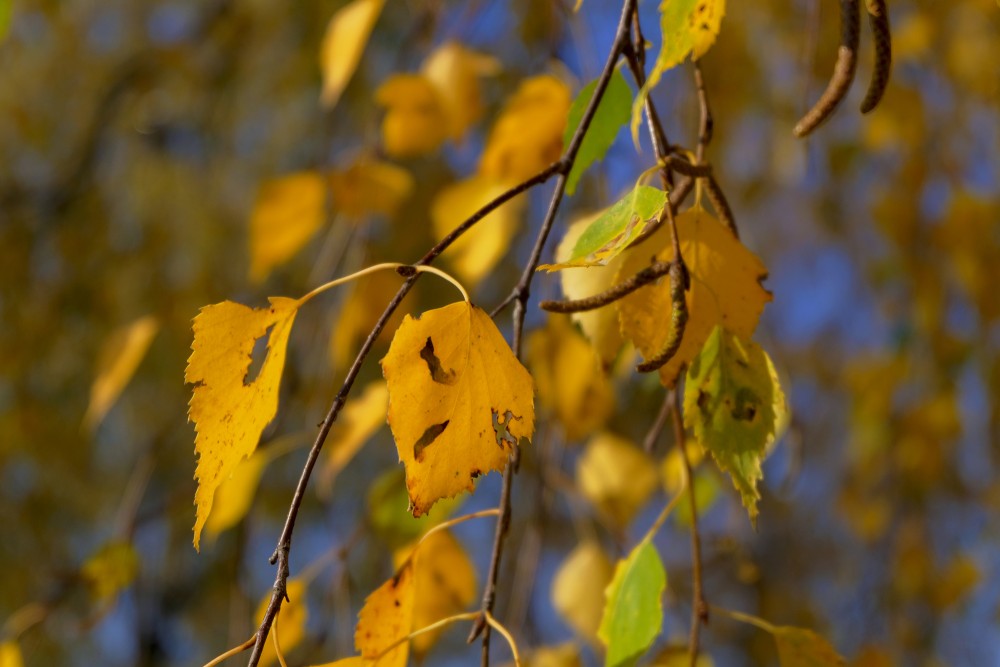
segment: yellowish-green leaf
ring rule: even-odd
[[[684,403],[684,420],[702,446],[710,452],[722,470],[729,474],[752,521],[756,523],[758,494],[757,483],[762,476],[761,463],[768,447],[775,437],[776,410],[783,409],[785,401],[770,359],[759,345],[717,326],[689,368],[685,384]]]
[[[688,440],[687,451],[693,471],[693,484],[698,515],[702,515],[710,509],[719,495],[720,490],[716,476],[698,468],[705,451],[693,440]],[[661,464],[663,485],[668,496],[675,496],[684,490],[684,481],[687,475],[683,457],[678,448],[672,448]],[[680,526],[689,527],[693,519],[689,495],[685,493],[678,502],[672,514],[673,519]]]
[[[559,567],[553,580],[551,595],[553,606],[562,618],[576,633],[590,642],[596,644],[598,640],[597,636],[605,606],[605,589],[614,576],[614,565],[596,541],[588,540],[577,545]]]
[[[522,197],[517,197],[492,212],[455,241],[445,252],[443,256],[455,270],[463,281],[474,285],[491,272],[501,258],[508,252],[510,240],[519,224],[526,200]],[[469,178],[447,186],[438,193],[433,202],[430,211],[435,236],[439,241],[484,205],[507,190],[507,184],[485,175],[474,175]]]
[[[328,109],[336,104],[358,65],[373,28],[385,4],[385,0],[353,0],[335,13],[328,24],[321,46],[319,59],[323,80],[321,99],[323,106]]]
[[[94,429],[102,420],[137,370],[159,328],[159,321],[154,316],[148,315],[138,319],[123,327],[116,330],[104,343],[99,354],[95,380],[91,387],[89,404],[84,420],[85,427]]]
[[[285,655],[301,643],[305,636],[308,617],[308,609],[306,603],[306,582],[297,578],[290,578],[287,582],[287,591],[288,599],[281,607],[278,628],[280,645]],[[270,636],[264,646],[259,665],[265,667],[276,662],[277,658]],[[259,627],[262,622],[271,598],[270,591],[259,602],[255,616],[255,627]]]
[[[566,194],[573,195],[578,182],[589,166],[601,160],[613,143],[620,129],[628,122],[632,96],[629,87],[620,71],[616,69],[611,78],[577,154],[574,164],[567,177]],[[596,88],[597,79],[583,88],[574,100],[569,112],[563,143],[568,146],[581,121]]]
[[[396,567],[401,566],[412,553],[413,557],[415,595],[412,630],[424,628],[438,621],[466,610],[477,598],[478,588],[475,568],[462,544],[446,529],[430,535],[420,543],[414,554],[414,545],[400,550],[395,555]],[[411,648],[418,658],[426,654],[438,640],[444,628],[415,636],[411,641]]]
[[[679,349],[673,358],[659,370],[661,381],[666,387],[673,385],[681,368],[693,360],[714,328],[720,325],[746,339],[751,337],[765,305],[772,297],[759,283],[767,276],[767,270],[759,259],[736,239],[728,228],[697,207],[678,215],[677,225],[682,255],[691,276],[691,288],[686,295],[688,318]],[[623,336],[633,342],[646,359],[652,358],[663,348],[670,326],[672,308],[668,280],[641,288],[619,301],[619,317]],[[625,280],[650,264],[650,253],[655,252],[657,261],[669,262],[674,259],[669,227],[665,224],[644,244],[627,252],[619,270],[617,281]]]
[[[407,316],[395,334],[382,366],[391,399],[388,416],[400,459],[404,463],[413,516],[424,514],[437,501],[474,488],[474,480],[480,475],[503,468],[513,448],[534,433],[533,380],[515,356],[486,312],[464,301],[423,313],[418,319]]]
[[[331,172],[329,180],[333,203],[335,210],[355,220],[361,219],[369,215],[376,214],[392,217],[413,192],[414,186],[413,176],[406,170],[393,164],[368,157],[362,157],[353,162],[347,168]]]
[[[377,380],[368,384],[360,395],[348,401],[332,428],[325,448],[323,468],[319,482],[324,492],[328,493],[336,477],[362,447],[386,421],[388,405],[388,392],[384,381]]]
[[[482,117],[484,108],[479,80],[484,76],[497,74],[500,70],[500,64],[497,59],[471,50],[455,42],[448,42],[439,47],[424,61],[421,70],[425,77],[436,87],[443,110],[448,120],[447,127],[451,139],[456,141],[462,138],[470,127]]]
[[[539,270],[543,269],[551,271],[576,267],[585,267],[605,265],[625,250],[631,242],[645,230],[646,226],[660,215],[668,198],[664,191],[645,185],[637,184],[632,191],[608,209],[586,228],[578,238],[568,261],[557,264],[539,266]]]
[[[274,268],[286,262],[302,249],[321,227],[325,218],[326,194],[326,181],[319,172],[305,171],[287,175],[264,183],[259,190],[250,221],[250,263],[249,274],[250,280],[256,283],[262,282]]]
[[[24,667],[24,664],[20,648],[16,641],[11,640],[0,642],[0,667]]]
[[[552,412],[562,426],[567,440],[574,441],[587,436],[603,426],[614,410],[614,391],[596,352],[584,336],[577,331],[567,316],[550,315],[545,327],[531,333],[526,340],[527,356],[541,404]]]
[[[256,448],[262,432],[277,412],[279,387],[285,359],[287,344],[299,302],[290,298],[272,297],[268,308],[254,309],[229,301],[203,307],[193,322],[194,339],[185,374],[185,382],[195,385],[189,407],[189,419],[195,423],[198,460],[196,471],[198,486],[195,496],[196,518],[193,544],[199,549],[201,531],[211,511],[215,492],[219,485],[231,475],[240,461],[250,456]],[[249,376],[255,342],[267,335],[267,352],[254,379]]]
[[[780,667],[838,667],[846,664],[845,659],[822,637],[811,630],[788,626],[778,626],[773,628],[773,635],[777,646]]]
[[[81,569],[81,576],[86,581],[94,599],[100,602],[111,600],[132,583],[139,571],[139,556],[129,542],[115,541],[105,545],[85,562]]]
[[[398,74],[389,78],[375,93],[376,102],[387,109],[382,126],[382,139],[385,150],[390,156],[402,158],[424,155],[437,149],[448,136],[448,118],[439,92],[431,81],[419,74]]]
[[[576,474],[578,487],[583,495],[594,504],[599,511],[613,521],[625,526],[645,504],[656,489],[658,478],[656,467],[647,455],[629,440],[607,433],[598,433],[588,443],[584,452],[578,461]]]
[[[355,632],[355,647],[364,659],[373,660],[396,641],[410,634],[413,623],[416,587],[412,561],[400,571],[368,596],[360,613]],[[409,651],[409,642],[404,642],[379,660],[377,664],[381,667],[406,667]]]
[[[644,540],[632,550],[627,558],[618,562],[613,579],[606,591],[607,602],[598,635],[607,648],[605,667],[630,667],[636,663],[660,632],[663,616],[661,597],[666,587],[666,574],[657,550],[649,541]]]
[[[560,158],[563,147],[563,134],[571,101],[570,91],[566,84],[551,75],[541,75],[524,80],[514,95],[510,98],[493,126],[481,158],[479,172],[501,182],[519,182],[529,178]]]
[[[405,474],[402,469],[394,468],[380,475],[371,485],[366,498],[368,519],[374,533],[392,549],[401,548],[454,514],[464,501],[462,497],[445,499],[436,503],[429,512],[416,519],[407,510],[409,503],[409,498],[405,482]]]

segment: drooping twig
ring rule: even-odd
[[[703,181],[704,191],[716,212],[720,221],[727,226],[736,238],[740,238],[738,229],[730,206],[722,190],[715,179],[714,175],[711,175]]]
[[[539,307],[546,311],[560,313],[570,313],[583,312],[603,307],[620,299],[647,284],[654,281],[670,272],[671,263],[663,262],[655,262],[631,277],[598,294],[580,299],[560,301],[548,300],[540,302]]]
[[[860,106],[861,113],[867,113],[871,111],[878,105],[884,94],[889,80],[892,61],[891,37],[888,13],[885,0],[866,0],[866,7],[869,18],[869,25],[874,39],[875,57],[873,72],[865,97]]]
[[[838,49],[838,56],[833,73],[824,92],[816,103],[798,122],[793,131],[796,137],[805,137],[825,121],[847,95],[856,71],[860,29],[860,17],[859,0],[840,0],[841,43]]]
[[[660,437],[673,409],[673,399],[672,394],[668,391],[665,396],[660,410],[643,441],[643,449],[648,454],[652,454],[655,449],[656,443]]]
[[[637,372],[650,372],[658,370],[673,358],[680,346],[686,326],[688,315],[685,293],[690,280],[682,260],[675,260],[669,264],[671,308],[671,320],[666,339],[660,352],[650,359],[636,366]],[[674,254],[679,257],[679,253]]]

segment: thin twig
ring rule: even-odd
[[[696,156],[699,163],[705,163],[705,152],[714,135],[714,120],[708,98],[703,72],[699,60],[694,60],[694,74],[697,96],[699,104],[699,130]]]
[[[737,239],[741,238],[729,203],[713,174],[706,179],[704,180],[705,192],[711,202],[720,221],[727,226]]]
[[[692,616],[689,643],[690,666],[695,667],[699,652],[700,626],[709,622],[709,608],[704,598],[700,536],[696,496],[691,463],[687,451],[683,423],[681,396],[676,386],[670,391],[673,405],[672,418],[675,441],[681,454],[685,469],[691,514],[691,540],[693,579]]]
[[[541,309],[551,312],[560,313],[570,313],[583,312],[600,308],[614,302],[669,273],[671,264],[667,262],[655,262],[631,277],[598,294],[580,299],[559,301],[551,300],[542,301],[539,305]]]
[[[673,408],[672,402],[673,398],[669,390],[665,395],[661,408],[657,416],[646,435],[643,442],[643,449],[648,454],[652,454],[655,448],[656,443],[660,437]]]

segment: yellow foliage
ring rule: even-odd
[[[154,316],[148,315],[137,319],[112,333],[102,346],[98,358],[96,376],[91,386],[90,400],[84,420],[84,425],[91,429],[95,428],[102,420],[137,370],[159,328],[159,321]]]
[[[522,211],[526,202],[523,197],[517,197],[492,212],[455,241],[443,255],[464,282],[475,284],[491,271],[508,250],[510,241],[520,221]],[[487,203],[507,190],[507,184],[483,175],[474,175],[466,179],[447,186],[438,193],[433,202],[430,211],[435,237],[440,240]]]
[[[288,601],[284,602],[279,613],[277,625],[280,643],[283,654],[287,654],[300,644],[305,636],[308,609],[306,603],[306,582],[296,578],[290,578],[287,582],[287,589]],[[278,659],[270,636],[264,646],[259,663],[263,667],[273,663]],[[262,622],[271,598],[269,591],[260,601],[255,616],[255,626],[259,627]]]
[[[139,569],[139,557],[130,543],[117,541],[105,545],[85,562],[81,569],[81,576],[87,583],[95,600],[106,601],[114,598],[134,581]]]
[[[614,565],[599,544],[594,541],[588,540],[577,545],[561,564],[553,580],[551,591],[552,604],[561,617],[576,633],[595,645],[599,644],[597,634],[605,607],[605,590],[614,575]]]
[[[337,211],[353,219],[360,219],[372,214],[378,214],[390,217],[394,216],[400,207],[412,194],[414,187],[413,177],[407,170],[387,162],[363,156],[345,169],[331,172],[329,180],[332,195],[333,205]]]
[[[542,75],[526,79],[506,105],[493,126],[480,161],[479,172],[496,180],[519,182],[534,175],[559,158],[563,149],[562,141],[568,113],[572,101],[569,86],[551,75]]]
[[[416,588],[412,561],[367,597],[359,616],[355,632],[355,647],[363,658],[371,660],[376,658],[389,646],[410,633],[413,622]],[[404,642],[380,659],[377,664],[381,667],[406,667],[409,650],[409,642]]]
[[[566,440],[573,441],[585,437],[602,427],[614,410],[614,397],[613,388],[594,349],[572,324],[567,316],[549,315],[545,328],[531,332],[526,341],[527,355],[540,401],[551,411],[563,427]]]
[[[581,493],[592,502],[599,511],[617,523],[627,525],[648,500],[657,486],[658,476],[656,467],[647,455],[630,441],[609,433],[598,433],[588,443],[584,452],[578,461],[576,476]]]
[[[964,554],[958,554],[942,571],[937,573],[932,579],[931,600],[936,608],[943,611],[959,603],[971,593],[981,581],[982,577],[979,567],[974,559]]]
[[[215,491],[243,459],[249,457],[256,448],[262,431],[277,413],[279,385],[284,364],[287,344],[299,302],[288,298],[272,296],[270,308],[254,309],[229,301],[203,307],[193,322],[194,340],[185,375],[185,382],[195,385],[189,408],[189,419],[196,424],[196,451],[199,456],[196,471],[198,485],[195,496],[196,518],[193,543],[198,550],[202,529],[211,511]],[[269,333],[267,352],[256,378],[248,378],[255,342]]]
[[[829,643],[826,639],[811,630],[788,626],[778,626],[773,629],[773,635],[777,646],[780,667],[836,667],[845,665],[845,661]]]
[[[611,307],[571,314],[572,319],[578,323],[597,351],[605,365],[610,365],[617,355],[622,343],[616,310]],[[561,288],[566,299],[575,300],[603,292],[612,286],[621,263],[625,259],[621,254],[609,260],[607,266],[593,266],[560,272]],[[569,226],[556,251],[556,263],[567,262],[580,236],[603,212],[597,212],[575,221]]]
[[[768,272],[760,260],[736,239],[730,231],[700,208],[684,211],[676,220],[682,256],[690,273],[691,287],[686,296],[688,319],[682,340],[675,356],[659,370],[661,381],[666,387],[673,385],[681,368],[696,356],[716,324],[745,339],[751,338],[765,304],[771,300],[771,294],[760,285]],[[672,309],[668,281],[661,281],[641,288],[619,301],[619,315],[622,334],[636,345],[646,359],[652,358],[662,349],[668,334]],[[673,261],[673,254],[669,228],[665,224],[647,242],[629,250],[619,270],[617,282],[628,278],[650,264],[650,254],[656,251],[656,260],[663,262]]]
[[[341,412],[333,426],[324,449],[324,463],[319,483],[324,492],[328,492],[336,477],[374,433],[385,423],[388,405],[388,393],[385,381],[377,380],[368,384],[360,395],[349,400]]]
[[[462,544],[447,529],[432,534],[422,541],[413,553],[414,545],[400,550],[395,555],[396,567],[401,565],[413,554],[415,597],[411,631],[420,629],[465,610],[475,601],[478,592],[475,568]],[[437,641],[445,628],[421,634],[411,640],[411,648],[418,657],[427,653]]]
[[[481,76],[497,74],[500,69],[500,63],[495,58],[472,51],[457,43],[449,42],[437,48],[425,61],[422,66],[422,73],[437,89],[452,140],[460,140],[469,128],[482,117],[484,111],[479,80]]]
[[[334,14],[327,27],[320,50],[320,66],[323,76],[323,86],[321,94],[321,102],[326,109],[332,108],[337,102],[358,65],[372,30],[383,8],[385,0],[354,0]]]
[[[266,449],[256,451],[247,459],[239,463],[230,477],[222,482],[216,491],[211,511],[204,527],[206,535],[211,539],[240,522],[246,515],[250,508],[261,477],[266,466],[272,459],[270,452]]]
[[[14,640],[0,642],[0,667],[24,667],[22,655],[18,644]]]
[[[262,282],[274,268],[289,260],[304,247],[320,228],[325,218],[326,194],[327,185],[323,176],[316,171],[303,171],[265,182],[259,190],[250,222],[250,280],[256,283]]]
[[[382,127],[383,146],[390,156],[401,158],[417,156],[436,150],[447,138],[448,126],[443,103],[435,86],[425,77],[415,74],[398,74],[391,77],[379,87],[375,95],[377,104],[387,108]]]
[[[419,318],[406,317],[396,333],[382,364],[390,398],[388,419],[401,461],[405,464],[407,487],[414,516],[421,516],[438,500],[474,488],[475,477],[504,467],[513,447],[532,436],[534,429],[533,379],[513,354],[497,327],[484,311],[464,301],[423,313]]]
[[[373,664],[372,661],[363,658],[359,656],[354,656],[323,664],[314,666],[315,667],[366,667]]]

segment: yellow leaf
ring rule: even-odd
[[[780,667],[834,667],[846,664],[844,658],[822,637],[811,630],[788,626],[773,627],[773,634],[778,650]]]
[[[129,542],[111,542],[105,545],[85,562],[81,569],[81,576],[87,583],[95,600],[106,601],[115,597],[133,582],[139,570],[139,556]]]
[[[524,198],[518,197],[495,210],[460,237],[445,251],[444,256],[464,282],[475,284],[491,271],[508,250],[510,241],[518,225],[525,202]],[[475,175],[467,179],[451,184],[439,192],[432,203],[430,214],[436,238],[440,240],[484,205],[507,190],[508,186],[504,183],[483,175]]]
[[[577,545],[560,566],[553,580],[551,595],[553,606],[562,618],[576,633],[595,645],[599,644],[597,634],[605,607],[605,589],[614,576],[614,565],[596,541],[588,540]]]
[[[661,381],[666,387],[673,385],[681,368],[695,357],[717,324],[747,340],[751,337],[764,306],[772,297],[759,283],[767,276],[767,270],[758,258],[737,240],[728,229],[701,209],[691,209],[678,216],[677,224],[682,256],[690,272],[691,288],[686,294],[688,319],[680,346],[673,358],[659,370]],[[672,310],[668,281],[661,281],[641,288],[619,301],[619,319],[623,336],[633,342],[646,359],[652,358],[662,349],[668,333]],[[657,261],[668,262],[674,260],[669,229],[666,224],[648,240],[629,251],[619,270],[616,282],[629,278],[650,263],[650,254],[656,252]]]
[[[315,667],[367,667],[373,664],[371,660],[366,660],[359,656],[354,656],[323,664],[314,666]]]
[[[526,341],[527,355],[540,401],[552,411],[563,427],[566,439],[572,441],[585,437],[602,427],[614,410],[614,394],[610,381],[603,370],[601,361],[594,349],[565,316],[550,314],[546,327],[533,332]]]
[[[622,343],[616,310],[611,307],[571,314],[572,319],[578,324],[597,350],[604,364],[609,366],[617,355]],[[611,259],[606,266],[594,266],[560,272],[561,287],[565,298],[572,300],[591,296],[603,292],[612,286],[617,272],[624,257],[620,255]],[[556,263],[563,263],[568,261],[580,236],[603,212],[598,212],[571,223],[556,251]]]
[[[413,623],[416,587],[413,571],[413,563],[409,563],[403,569],[368,596],[360,613],[355,632],[355,647],[363,658],[371,660],[377,657],[394,642],[410,634]],[[378,661],[379,667],[406,667],[409,650],[409,642],[404,642]]]
[[[23,658],[18,644],[14,640],[0,642],[0,667],[24,667]]]
[[[668,646],[658,653],[649,664],[649,667],[688,667],[691,665],[688,648],[685,644],[680,646]],[[714,660],[702,650],[695,663],[695,667],[714,667]]]
[[[480,76],[497,74],[500,69],[500,63],[495,58],[478,53],[453,42],[448,42],[436,49],[425,61],[422,66],[422,73],[438,90],[442,106],[447,117],[451,140],[460,140],[469,128],[482,117],[484,111],[479,80]]]
[[[361,395],[348,401],[332,428],[325,447],[324,462],[320,484],[327,493],[336,477],[360,449],[386,421],[388,402],[388,391],[384,381],[376,380],[367,385]]]
[[[418,319],[407,316],[395,334],[382,365],[390,396],[389,419],[400,459],[405,465],[407,485],[414,517],[427,512],[436,500],[473,489],[476,476],[503,468],[514,446],[531,437],[534,430],[533,384],[530,375],[514,355],[488,314],[465,301],[423,313]]]
[[[415,598],[411,631],[426,627],[438,621],[463,611],[476,600],[478,592],[475,568],[461,543],[448,531],[444,530],[432,534],[420,543],[414,556],[414,574]],[[444,628],[416,636],[411,642],[412,649],[418,658],[427,653],[437,641]],[[413,551],[413,546],[396,552],[395,561],[398,568]]]
[[[256,283],[262,282],[274,268],[289,260],[304,247],[322,225],[325,218],[326,184],[322,175],[312,170],[292,174],[265,182],[259,190],[250,222],[250,280]]]
[[[214,539],[222,532],[238,524],[246,515],[249,510],[265,467],[272,459],[270,452],[266,449],[256,451],[247,459],[238,464],[230,477],[222,482],[216,491],[211,512],[205,524],[205,532],[209,538]]]
[[[726,0],[703,0],[698,2],[688,21],[688,26],[693,36],[693,42],[691,54],[693,60],[700,59],[713,45],[720,30],[722,20],[725,14]]]
[[[84,425],[90,429],[95,428],[102,420],[130,380],[144,357],[159,328],[159,322],[154,316],[148,315],[138,319],[123,327],[116,330],[103,344],[98,358],[96,377],[91,387],[89,404],[84,420]]]
[[[628,523],[647,501],[656,488],[658,481],[656,467],[647,455],[630,441],[609,433],[599,433],[592,438],[578,462],[576,475],[578,485],[583,495],[587,498],[604,514],[617,523],[624,525]]]
[[[278,623],[279,639],[283,654],[287,654],[300,644],[305,636],[308,609],[306,603],[306,582],[295,577],[287,580],[287,590],[288,600],[282,606]],[[264,666],[274,663],[277,658],[270,636],[265,644],[260,658],[259,665]],[[269,593],[263,597],[258,606],[255,616],[255,626],[259,627],[262,622],[272,595]]]
[[[378,272],[358,281],[345,300],[336,318],[336,323],[331,333],[329,348],[331,359],[336,369],[343,369],[355,359],[360,343],[368,334],[387,304],[397,292],[401,284],[399,277],[389,272]],[[398,308],[386,325],[377,342],[385,340],[388,331],[394,330],[402,320],[402,314]]]
[[[414,74],[398,74],[389,78],[375,93],[376,102],[387,109],[382,126],[383,147],[388,155],[399,158],[419,156],[436,150],[447,137],[448,121],[440,94],[434,85],[425,76]]]
[[[968,596],[980,582],[982,578],[979,567],[974,559],[964,554],[959,554],[940,572],[932,579],[933,583],[930,598],[935,608],[943,612]]]
[[[512,182],[522,181],[536,174],[560,157],[563,148],[562,143],[563,133],[572,99],[569,86],[549,74],[526,79],[507,103],[492,128],[479,165],[480,172],[497,180]]]
[[[320,66],[323,76],[323,86],[321,94],[322,105],[328,109],[335,105],[357,67],[372,30],[382,10],[385,0],[355,0],[337,11],[331,19],[327,27],[320,50]]]
[[[277,412],[279,387],[285,359],[287,343],[299,302],[288,298],[272,296],[270,308],[254,309],[229,301],[203,307],[193,323],[194,341],[185,374],[185,381],[195,385],[189,408],[189,419],[196,424],[196,451],[199,456],[196,471],[198,486],[195,496],[196,518],[193,543],[198,550],[202,529],[211,511],[215,491],[243,459],[249,457],[256,448],[262,432]],[[255,341],[268,335],[267,352],[256,378],[248,377]]]
[[[365,157],[357,160],[344,170],[335,171],[330,174],[330,185],[334,207],[339,212],[353,219],[360,219],[372,214],[377,214],[392,217],[413,192],[414,186],[413,178],[407,170],[392,164],[375,159]]]

